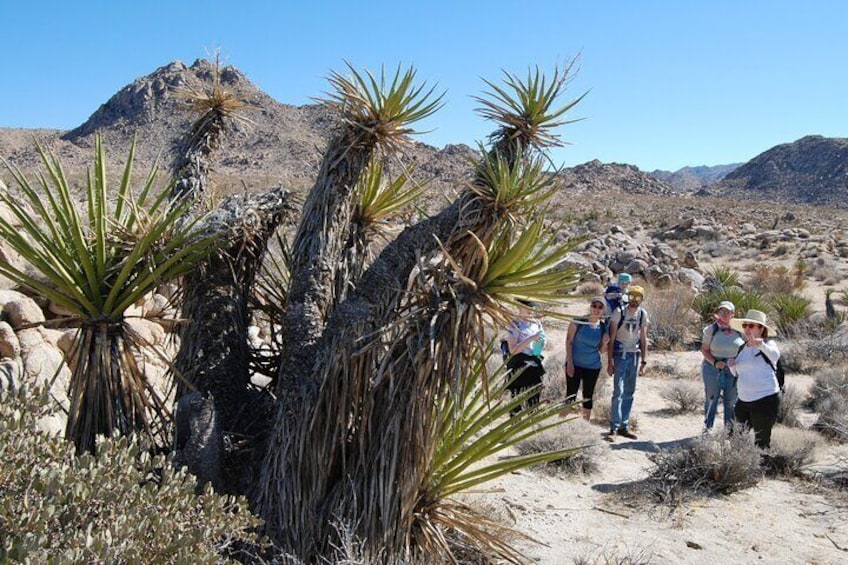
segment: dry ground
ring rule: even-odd
[[[669,377],[652,375],[650,370],[639,380],[634,409],[638,418],[638,440],[619,439],[613,444],[605,443],[599,471],[590,475],[553,475],[540,470],[516,472],[497,482],[486,496],[515,519],[515,528],[532,536],[541,543],[522,545],[528,556],[538,563],[801,563],[832,564],[848,562],[848,496],[799,479],[764,478],[756,486],[731,495],[697,501],[673,513],[669,507],[649,504],[637,508],[622,501],[615,488],[646,477],[651,466],[648,455],[658,450],[675,448],[701,432],[702,414],[668,415],[668,403],[659,394],[670,381]],[[653,354],[650,365],[675,364],[686,378],[700,383],[697,367],[701,356],[696,352]],[[834,464],[848,457],[847,446],[829,445],[817,455],[817,464]],[[810,376],[790,375],[788,381],[805,390],[813,383]],[[807,412],[802,419],[810,424],[816,416]],[[606,428],[596,424],[599,438]]]

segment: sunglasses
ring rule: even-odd
[[[763,327],[761,324],[753,323],[742,323],[742,327],[744,328],[748,328]]]
[[[594,309],[603,309],[604,307],[603,305],[594,303],[596,304],[591,304],[590,307]]]

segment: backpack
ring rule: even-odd
[[[780,391],[784,393],[785,387],[785,372],[781,358],[778,358],[776,365],[764,354],[759,350],[754,356],[760,356],[774,372],[775,374]]]
[[[621,328],[625,319],[625,308],[618,308],[621,315],[616,327],[617,331]],[[639,321],[638,328],[640,331],[643,324],[644,320],[645,310],[639,307]]]

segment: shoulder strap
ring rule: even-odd
[[[712,327],[712,337],[714,337],[719,330],[720,329],[717,323],[718,322],[713,322]]]
[[[776,371],[775,365],[774,364],[767,355],[766,355],[761,351],[758,350],[754,355],[755,356],[760,356],[771,369],[772,371]]]

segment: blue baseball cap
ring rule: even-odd
[[[628,283],[632,282],[632,277],[630,274],[626,273],[619,273],[617,279],[619,283]]]

